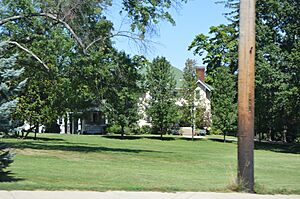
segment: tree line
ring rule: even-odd
[[[1,78],[1,111],[1,130],[6,132],[15,128],[25,121],[36,127],[42,124],[51,125],[59,117],[63,116],[67,111],[77,114],[90,107],[96,107],[110,119],[110,124],[119,124],[123,135],[125,127],[129,127],[135,124],[138,118],[137,102],[145,89],[145,79],[140,71],[151,63],[141,55],[131,56],[115,48],[113,44],[113,37],[126,37],[142,43],[146,41],[147,32],[162,20],[175,24],[169,10],[186,2],[185,0],[171,1],[166,0],[162,1],[130,1],[124,0],[120,1],[102,0],[84,1],[78,0],[36,1],[22,0],[2,0],[0,4]],[[130,20],[131,25],[129,30],[115,30],[114,25],[108,18],[107,14],[111,7],[117,4],[121,5],[120,11]],[[22,82],[22,90],[16,85]],[[10,108],[7,107],[7,102],[11,104]]]
[[[152,92],[153,100],[151,106],[160,110],[164,107],[169,107],[163,116],[159,112],[149,108],[148,114],[153,114],[154,127],[162,134],[174,124],[173,118],[180,119],[171,102],[175,100],[174,93],[174,80],[168,76],[163,80],[165,74],[170,74],[168,61],[159,57],[149,63],[143,56],[130,56],[114,47],[112,38],[122,36],[143,42],[147,36],[147,31],[162,19],[174,24],[175,22],[168,11],[186,0],[176,1],[130,1],[120,0],[121,10],[131,21],[130,30],[116,31],[112,22],[107,18],[106,13],[116,2],[109,0],[80,1],[76,0],[59,0],[55,1],[3,0],[0,4],[0,30],[1,50],[1,75],[7,78],[9,73],[11,78],[8,84],[1,83],[1,110],[5,108],[3,104],[17,99],[17,106],[11,117],[15,121],[27,121],[34,125],[51,123],[67,112],[78,113],[90,106],[95,106],[108,115],[111,123],[120,125],[122,134],[125,127],[133,126],[138,119],[137,102],[145,90]],[[277,140],[291,142],[299,140],[300,119],[299,50],[299,2],[295,0],[263,0],[257,2],[257,38],[255,131],[258,139]],[[238,8],[238,0],[227,0],[224,5],[233,11],[224,15],[229,19],[229,23],[211,27],[208,35],[198,34],[188,48],[196,54],[206,54],[203,60],[207,67],[207,83],[213,86],[212,103],[212,123],[213,131],[220,131],[225,135],[229,133],[235,134],[237,127],[237,84]],[[183,87],[194,87],[188,83],[196,77],[187,66],[184,72],[186,83]],[[189,104],[180,113],[188,124],[191,119]],[[6,91],[17,86],[19,81],[24,83],[22,90],[8,95]],[[161,91],[150,85],[155,76],[162,79],[160,83]],[[148,74],[144,76],[138,71],[148,67]],[[4,66],[13,65],[15,72],[5,69]],[[14,62],[3,61],[13,56],[17,57]],[[192,101],[191,94],[186,94],[188,103]],[[158,123],[165,120],[166,126]],[[12,121],[6,121],[12,125]]]
[[[256,69],[255,86],[255,133],[258,140],[265,140],[291,142],[299,141],[300,133],[300,86],[299,82],[300,69],[299,65],[300,39],[300,24],[299,1],[295,0],[262,0],[257,1],[256,20],[256,61],[255,65]],[[189,48],[196,54],[202,55],[206,52],[203,60],[207,67],[207,71],[208,81],[214,88],[212,103],[213,127],[225,134],[231,132],[236,132],[237,125],[236,118],[237,94],[236,96],[238,71],[237,66],[238,39],[239,1],[233,0],[223,2],[231,11],[225,15],[229,21],[228,24],[221,24],[217,26],[212,26],[208,35],[200,34],[195,37]]]

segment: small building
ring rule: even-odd
[[[101,134],[105,133],[106,123],[107,125],[107,120],[105,116],[99,109],[95,108],[91,108],[84,111],[77,113],[68,112],[65,116],[58,119],[57,122],[59,124],[60,128],[60,133],[63,134]]]

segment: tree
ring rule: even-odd
[[[279,140],[291,142],[295,141],[298,136],[299,139],[300,128],[299,124],[300,120],[300,101],[300,88],[299,79],[300,69],[299,65],[300,37],[299,21],[300,19],[298,9],[299,5],[298,1],[292,0],[286,0],[282,1],[274,0],[265,0],[257,2],[257,64],[256,87],[256,131],[260,138],[265,138],[269,140]]]
[[[115,31],[112,23],[105,14],[116,2],[109,0],[60,0],[56,1],[48,0],[35,0],[31,1],[25,0],[2,0],[0,4],[0,40],[10,42],[26,49],[38,58],[48,71],[40,70],[40,65],[32,61],[26,54],[19,50],[19,60],[17,66],[22,65],[25,69],[25,77],[30,78],[26,90],[19,104],[19,113],[26,111],[27,115],[18,115],[23,120],[33,120],[41,122],[51,122],[55,116],[62,116],[66,111],[78,112],[87,107],[94,106],[107,110],[111,104],[107,103],[103,96],[108,93],[112,70],[115,57],[115,50],[112,46],[111,39],[119,36],[128,37],[134,40],[145,41],[146,32],[163,19],[173,24],[175,23],[169,12],[172,7],[178,5],[186,0],[172,1],[165,0],[161,1],[130,1],[124,0],[120,1],[123,11],[131,21],[131,30]],[[7,56],[17,52],[14,47],[6,51]],[[33,104],[29,97],[37,100]]]
[[[191,111],[191,110],[194,105],[194,98],[195,98],[194,94],[196,87],[196,80],[197,82],[196,73],[196,60],[191,59],[187,59],[183,71],[183,82],[182,84],[181,93],[180,93],[182,97],[185,101],[182,108],[181,109],[182,114],[181,115],[181,122],[185,124],[189,124],[189,126],[191,126],[193,117]]]
[[[156,24],[161,20],[165,20],[175,25],[175,22],[168,10],[174,6],[178,6],[182,3],[188,2],[186,0],[171,1],[167,0],[154,0],[150,1],[146,0],[121,0],[122,7],[121,12],[125,12],[131,21],[131,31],[138,31],[138,35],[128,31],[120,31],[113,34],[103,34],[102,30],[108,27],[112,28],[112,24],[106,20],[106,16],[104,14],[104,10],[108,10],[113,4],[113,0],[74,0],[66,1],[62,0],[54,1],[50,0],[20,1],[15,0],[11,1],[5,0],[0,2],[1,14],[0,26],[11,22],[24,20],[29,22],[33,18],[41,18],[40,22],[45,22],[57,24],[65,29],[75,40],[80,50],[85,54],[97,43],[105,47],[103,41],[105,38],[109,38],[115,36],[123,36],[130,37],[133,39],[143,39],[147,29]]]
[[[203,129],[205,126],[206,128],[211,126],[211,117],[210,113],[206,110],[206,108],[203,104],[199,104],[199,105],[195,107],[195,124],[196,128],[197,128]]]
[[[210,27],[209,35],[200,34],[196,36],[190,45],[188,50],[193,50],[194,54],[197,54],[201,56],[206,52],[207,54],[204,56],[203,61],[204,64],[207,64],[207,68],[206,72],[207,76],[205,81],[213,86],[214,77],[214,73],[217,68],[222,67],[228,67],[231,74],[235,74],[237,70],[237,58],[238,34],[237,27],[236,23],[235,23],[225,25],[223,24],[216,26]]]
[[[113,77],[110,84],[112,88],[107,98],[108,101],[111,105],[111,109],[108,114],[111,120],[116,124],[121,126],[121,133],[123,138],[125,132],[124,129],[126,127],[133,127],[139,119],[138,110],[138,102],[141,91],[141,83],[142,77],[138,70],[142,68],[146,60],[142,57],[138,56],[131,58],[124,52],[122,52],[117,54],[118,57],[115,62],[115,66],[113,70]]]
[[[256,67],[255,106],[255,131],[260,139],[289,141],[290,142],[295,141],[299,136],[300,128],[299,124],[300,118],[299,92],[300,88],[299,82],[299,54],[300,50],[299,39],[299,23],[298,2],[294,0],[286,0],[282,1],[276,0],[263,0],[257,1],[256,22],[256,44]],[[230,73],[236,76],[234,78],[236,82],[237,66],[237,47],[239,11],[239,1],[235,0],[229,0],[225,2],[225,6],[232,9],[226,15],[230,22],[228,25],[221,25],[211,28],[210,35],[199,34],[194,40],[189,48],[194,50],[194,53],[200,54],[207,52],[204,61],[207,65],[208,82],[214,87],[214,72],[217,67],[226,66],[230,68]]]
[[[4,49],[4,43],[0,43],[0,83],[1,81],[0,88],[0,131],[3,132],[8,133],[14,130],[19,125],[17,121],[13,120],[13,113],[15,110],[18,100],[18,95],[25,84],[27,80],[20,81],[22,73],[25,72],[23,68],[19,69],[15,68],[16,56],[6,57],[3,55]]]
[[[171,64],[163,57],[156,57],[147,69],[146,80],[147,90],[149,91],[151,98],[149,103],[149,107],[147,112],[151,118],[152,127],[154,131],[158,131],[162,138],[163,134],[167,133],[177,121],[177,108],[175,104],[175,87],[176,83],[173,75],[171,71]]]
[[[236,92],[236,84],[234,80],[234,76],[230,73],[229,68],[225,67],[221,67],[215,70],[214,85],[212,93],[212,125],[215,130],[221,130],[224,136],[224,143],[225,141],[225,137],[228,132],[235,132],[237,127],[237,103],[235,102]]]
[[[222,24],[218,26],[210,28],[209,37],[202,34],[197,35],[189,47],[190,51],[193,49],[195,54],[202,55],[205,51],[207,53],[203,60],[207,65],[207,81],[212,85],[213,89],[211,98],[212,108],[212,127],[214,131],[222,131],[225,140],[226,133],[235,131],[237,128],[237,95],[236,97],[237,89],[237,85],[236,83],[237,79],[236,75],[237,71],[237,38],[238,36],[235,23],[226,25]]]
[[[21,124],[17,121],[13,119],[13,114],[15,110],[18,100],[18,96],[21,90],[26,82],[26,80],[21,81],[21,76],[24,70],[23,68],[19,69],[15,68],[16,56],[5,57],[4,52],[4,48],[7,43],[1,42],[0,45],[0,122],[0,133],[4,132],[6,134],[10,133],[16,130],[16,128]],[[8,147],[0,143],[0,183],[5,178],[7,173],[4,172],[4,169],[8,167],[13,161],[11,159],[13,156],[7,148]]]

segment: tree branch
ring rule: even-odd
[[[48,13],[31,13],[33,14],[23,15],[18,15],[10,17],[0,20],[0,26],[10,21],[14,21],[19,19],[35,17],[41,16],[42,17],[46,17],[58,22],[64,25],[69,31],[74,38],[81,47],[82,48],[84,53],[86,54],[86,51],[85,46],[82,41],[81,39],[75,32],[68,23],[60,19],[56,16],[54,14]]]
[[[4,41],[0,43],[5,43],[14,45],[21,49],[29,54],[34,58],[40,63],[42,64],[44,69],[48,72],[49,72],[49,67],[36,55],[31,51],[17,42],[13,41]]]
[[[84,54],[88,54],[88,49],[96,43],[100,41],[105,37],[101,36],[95,39],[87,45],[84,44],[81,38],[77,35],[73,29],[67,22],[62,19],[61,19],[55,14],[43,12],[41,13],[33,13],[26,15],[18,15],[10,17],[3,19],[0,20],[0,26],[11,21],[14,21],[20,19],[35,17],[44,17],[49,18],[57,22],[62,24],[70,33],[82,49],[82,50]],[[143,49],[146,49],[146,43],[149,43],[149,40],[144,40],[137,34],[127,31],[118,31],[117,33],[110,35],[110,38],[115,37],[125,37],[133,40],[137,45],[138,41],[143,41],[140,47],[142,46]],[[24,50],[22,46],[16,42],[15,41],[15,45],[16,45]],[[37,56],[34,58],[38,58]],[[34,55],[31,53],[30,53],[30,54]]]

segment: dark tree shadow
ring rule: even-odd
[[[160,135],[156,136],[144,136],[143,138],[154,140],[169,141],[173,141],[177,139],[173,137],[163,136],[161,139]]]
[[[182,137],[178,139],[182,140],[189,141],[203,141],[203,139],[201,138],[193,138],[195,139],[184,137]]]
[[[115,135],[106,135],[102,136],[102,137],[110,139],[127,140],[131,140],[146,139],[159,140],[168,141],[172,141],[177,139],[173,137],[163,136],[161,139],[160,135],[156,136],[154,136],[148,135],[150,136],[144,135],[137,135],[133,136],[129,135],[123,137],[120,135],[121,136]]]
[[[42,137],[38,137],[35,139],[34,137],[30,136],[27,137],[23,139],[29,140],[42,141],[64,141],[64,139],[60,138],[52,138]]]
[[[255,150],[267,150],[275,152],[283,153],[287,153],[300,154],[300,144],[296,144],[282,143],[264,142],[260,142],[256,141],[255,144]]]
[[[22,178],[18,178],[14,177],[12,172],[10,171],[6,171],[4,172],[0,172],[0,183],[3,182],[15,182],[25,180]]]
[[[224,139],[222,138],[209,138],[207,139],[213,141],[217,142],[228,143],[237,143],[237,141],[233,140],[229,140],[225,139],[225,142],[224,141]]]
[[[147,150],[138,149],[118,148],[96,146],[94,146],[79,144],[70,143],[66,142],[60,142],[56,144],[50,144],[46,142],[28,141],[24,142],[20,142],[10,143],[11,147],[17,149],[27,149],[48,150],[57,150],[64,151],[85,152],[85,153],[92,152],[109,152],[130,153],[134,153],[149,152],[162,153],[161,151]]]
[[[133,136],[127,135],[122,137],[120,134],[120,136],[114,135],[106,135],[102,136],[102,137],[110,139],[125,140],[136,140],[144,138],[140,136]]]

